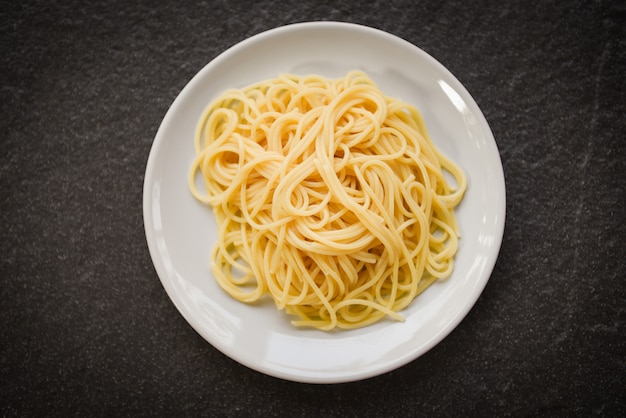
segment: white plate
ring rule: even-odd
[[[382,31],[353,24],[330,22],[313,22],[285,26],[256,35],[227,50],[202,69],[181,92],[162,121],[148,159],[144,185],[143,208],[147,241],[156,270],[167,293],[182,315],[201,336],[226,355],[255,370],[284,379],[312,383],[335,383],[363,379],[395,369],[415,359],[437,344],[457,326],[475,303],[487,282],[499,252],[505,221],[505,189],[503,171],[496,144],[487,122],[474,100],[458,80],[433,58],[412,44]],[[209,270],[209,251],[216,239],[216,225],[211,211],[194,200],[187,187],[187,175],[193,156],[193,133],[200,114],[211,99],[227,88],[240,87],[287,72],[298,74],[318,74],[328,77],[339,77],[353,69],[365,70],[386,94],[414,104],[421,110],[433,140],[440,149],[460,165],[468,177],[467,193],[457,212],[462,236],[454,273],[448,280],[434,284],[404,311],[405,323],[386,320],[362,329],[329,333],[316,330],[293,328],[289,317],[270,302],[252,306],[233,300],[218,287]]]

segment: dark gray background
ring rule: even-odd
[[[1,280],[0,371],[0,416],[81,415],[350,416],[625,415],[625,359],[626,197],[624,3],[604,1],[431,1],[223,1],[183,2],[165,1],[101,1],[2,1],[0,8],[0,136],[0,276]],[[254,372],[225,357],[196,334],[171,304],[152,266],[143,230],[142,193],[144,170],[155,133],[170,104],[193,75],[223,50],[256,33],[285,24],[313,20],[338,20],[364,24],[388,31],[421,47],[452,71],[473,95],[492,127],[504,166],[507,190],[507,224],[498,262],[483,295],[460,326],[426,355],[395,371],[361,382],[328,386],[290,383]]]

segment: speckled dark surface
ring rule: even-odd
[[[4,416],[119,416],[138,415],[275,416],[626,416],[626,375],[625,314],[626,245],[625,10],[623,2],[597,1],[543,2],[457,1],[446,2],[210,1],[192,3],[163,0],[158,2],[2,1],[0,8],[0,228],[1,321],[0,326],[0,414]],[[328,386],[290,383],[254,372],[225,357],[196,334],[170,302],[153,268],[144,235],[142,215],[143,174],[154,135],[171,102],[193,75],[220,52],[249,36],[277,26],[307,20],[342,20],[381,28],[416,44],[449,68],[470,91],[485,114],[499,146],[507,183],[507,224],[499,259],[484,293],[459,327],[427,354],[398,370],[361,382]]]

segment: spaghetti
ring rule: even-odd
[[[211,253],[211,270],[219,285],[235,299],[251,304],[268,294],[279,308],[296,317],[291,323],[325,330],[362,327],[388,316],[398,320],[404,319],[399,312],[436,280],[450,276],[458,246],[458,229],[454,211],[464,195],[467,180],[459,167],[443,155],[430,140],[420,113],[411,105],[384,95],[365,73],[354,71],[339,79],[328,79],[318,76],[283,75],[240,89],[227,90],[206,108],[197,126],[195,138],[196,155],[189,174],[189,186],[196,199],[212,207],[218,226],[218,240]],[[200,175],[206,189],[201,192],[195,182]],[[445,178],[445,171],[454,179],[455,186]]]

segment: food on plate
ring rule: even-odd
[[[243,88],[226,91],[210,103],[199,120],[195,137],[196,156],[189,171],[189,186],[196,199],[212,208],[218,227],[218,240],[211,252],[211,270],[220,287],[238,301],[253,303],[268,295],[278,307],[293,317],[293,325],[327,330],[363,327],[387,317],[402,321],[400,312],[436,280],[446,278],[451,274],[458,246],[459,232],[454,210],[463,197],[468,182],[462,170],[435,147],[429,136],[420,112],[412,105],[385,95],[365,73],[352,70],[342,78],[331,79],[320,76],[284,74]]]

